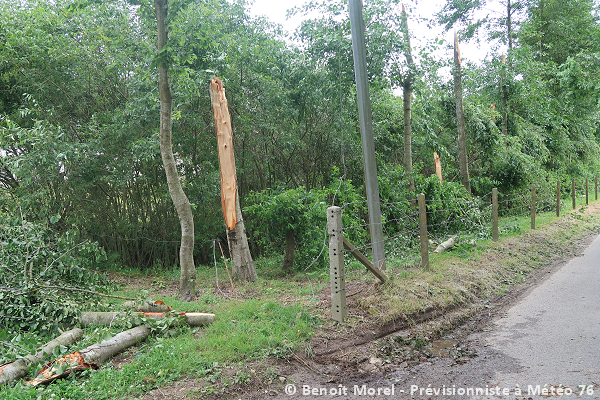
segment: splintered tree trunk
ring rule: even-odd
[[[158,30],[158,51],[161,58],[159,65],[160,127],[160,150],[170,195],[174,204],[180,223],[181,228],[180,265],[181,271],[179,292],[180,298],[184,301],[190,301],[195,297],[196,271],[193,258],[194,242],[194,227],[193,216],[190,203],[182,188],[176,165],[172,147],[172,94],[166,61],[162,52],[168,41],[167,12],[167,0],[154,0]]]
[[[258,277],[249,248],[241,210],[237,188],[235,161],[233,146],[233,134],[228,104],[223,83],[216,77],[211,81],[210,88],[211,99],[216,130],[220,168],[222,203],[227,233],[229,248],[233,263],[232,272],[235,279],[253,281]]]
[[[463,186],[464,186],[470,195],[471,192],[468,168],[466,133],[463,103],[463,97],[461,69],[461,60],[457,34],[455,30],[454,51],[455,68],[454,71],[454,88],[456,104],[457,125],[458,137],[459,165],[459,169]]]
[[[407,14],[404,5],[402,5],[402,27],[406,42],[405,51],[405,55],[408,67],[408,72],[403,82],[403,98],[404,120],[404,142],[403,163],[408,179],[408,189],[410,193],[414,193],[415,189],[412,160],[412,149],[411,108],[412,94],[413,90],[412,88],[414,76],[415,65],[411,51],[410,39],[407,20]],[[411,200],[413,206],[416,206],[416,199]]]
[[[286,233],[286,242],[284,259],[282,268],[285,273],[292,272],[293,268],[296,242],[295,241],[295,233],[293,229],[288,229]]]
[[[62,334],[57,338],[44,345],[35,355],[31,354],[23,358],[7,364],[0,366],[0,386],[14,380],[20,379],[26,376],[28,366],[34,363],[45,360],[48,355],[52,354],[55,348],[59,346],[69,346],[83,336],[83,330],[76,328]]]
[[[63,377],[74,371],[91,368],[96,369],[98,365],[103,363],[125,349],[134,345],[146,339],[150,333],[150,328],[146,326],[142,325],[120,333],[109,339],[90,346],[82,350],[71,353],[53,361],[45,366],[38,374],[35,378],[25,384],[36,386],[40,384],[46,384]]]

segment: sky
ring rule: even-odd
[[[251,15],[256,16],[264,15],[273,22],[280,24],[289,32],[293,32],[300,24],[303,18],[302,16],[294,16],[291,20],[286,20],[286,10],[295,6],[301,6],[311,0],[254,0],[254,3],[250,10]],[[420,26],[409,20],[409,28],[414,39],[412,45],[417,46],[424,44],[424,39],[438,37],[442,36],[448,43],[453,43],[453,32],[443,32],[443,28],[429,29],[424,26]],[[442,8],[446,0],[419,0],[415,10],[417,15],[421,17],[431,17]],[[465,59],[476,61],[484,58],[489,49],[484,43],[481,47],[475,44],[460,43],[461,53]],[[409,19],[412,13],[409,12]],[[412,2],[407,1],[407,4]]]

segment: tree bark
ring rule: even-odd
[[[218,145],[218,151],[221,174],[221,182],[222,202],[230,254],[232,258],[232,274],[235,279],[250,281],[256,280],[257,274],[249,248],[237,188],[235,161],[233,145],[233,134],[228,104],[223,84],[216,76],[210,83],[210,93]]]
[[[83,312],[80,317],[80,322],[82,327],[97,326],[103,326],[110,325],[118,317],[128,315],[124,312]],[[184,322],[191,326],[204,326],[213,323],[215,318],[215,314],[201,313],[183,313]],[[141,312],[139,313],[134,313],[133,316],[144,316],[151,319],[160,320],[164,319],[166,316],[166,312]]]
[[[182,188],[176,165],[172,147],[172,93],[169,78],[167,64],[163,50],[168,41],[167,10],[167,0],[154,0],[157,21],[158,31],[159,83],[160,111],[160,150],[168,184],[169,192],[177,212],[181,227],[180,264],[181,273],[180,278],[179,295],[182,301],[190,301],[195,297],[196,271],[193,257],[194,243],[194,226],[192,210],[189,201]]]
[[[53,361],[42,369],[36,377],[32,380],[27,382],[28,385],[36,385],[48,383],[54,380],[65,376],[74,371],[84,369],[97,368],[97,364],[101,364],[127,348],[132,346],[146,339],[150,333],[150,328],[142,325],[120,333],[109,339],[90,346],[82,350],[74,352]]]
[[[454,59],[455,63],[454,76],[454,87],[456,106],[458,141],[459,163],[459,169],[461,177],[461,182],[470,195],[471,194],[471,190],[469,178],[467,153],[466,132],[464,115],[463,100],[462,75],[461,68],[461,60],[457,34],[455,30],[454,34],[455,38],[454,43]]]
[[[11,381],[23,378],[27,375],[27,367],[36,362],[43,361],[48,355],[52,354],[55,348],[59,346],[69,346],[83,336],[83,331],[76,327],[75,329],[65,332],[55,339],[46,344],[34,355],[31,354],[23,358],[7,364],[0,366],[0,386],[1,386]]]
[[[506,82],[506,57],[507,56],[503,55],[502,60],[501,74],[502,96],[502,134],[507,137],[508,131],[508,92]]]
[[[291,272],[293,269],[294,257],[296,244],[295,237],[295,233],[293,229],[288,229],[286,233],[286,242],[284,259],[283,263],[282,270],[287,273]]]
[[[404,5],[402,5],[402,28],[405,39],[405,56],[407,61],[408,71],[403,83],[403,94],[404,140],[403,163],[408,179],[408,189],[410,193],[415,193],[415,187],[413,173],[412,150],[412,137],[411,120],[412,98],[415,64],[412,56],[409,32],[408,28],[407,15]],[[416,207],[416,199],[412,197],[411,202]]]

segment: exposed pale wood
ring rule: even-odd
[[[442,169],[441,160],[437,152],[435,150],[434,153],[434,160],[435,172],[439,179],[441,184],[443,183],[442,174]]]
[[[256,281],[257,275],[253,260],[250,252],[237,190],[237,183],[234,150],[233,145],[233,133],[227,99],[224,86],[221,80],[215,76],[210,85],[210,94],[217,137],[218,155],[220,167],[221,191],[222,207],[227,231],[227,235],[230,252],[233,261],[232,270],[234,278],[249,281]]]
[[[91,368],[97,368],[97,364],[101,364],[127,348],[132,346],[146,339],[150,333],[150,328],[142,325],[120,333],[109,339],[90,346],[82,350],[74,352],[53,361],[42,369],[36,377],[32,380],[27,382],[28,385],[36,386],[40,384],[47,383],[64,376],[76,370]]]
[[[388,280],[387,274],[381,270],[368,260],[368,258],[359,251],[348,239],[344,237],[343,242],[344,248],[346,249],[360,262],[382,282],[382,283]]]
[[[234,229],[237,223],[236,202],[237,185],[235,163],[235,159],[233,149],[233,134],[227,99],[225,95],[225,89],[222,82],[219,78],[215,77],[210,84],[210,91],[217,138],[218,154],[220,169],[221,191],[222,207],[226,225],[229,230]]]
[[[434,251],[435,254],[439,254],[445,251],[454,246],[457,242],[456,236],[453,236],[449,238],[449,239],[438,245]]]
[[[14,380],[21,379],[27,375],[27,367],[31,364],[45,360],[47,356],[52,354],[55,348],[59,346],[69,346],[83,336],[83,330],[76,328],[60,334],[60,336],[49,342],[42,347],[34,354],[27,355],[23,358],[7,364],[0,366],[0,386]]]
[[[82,327],[95,326],[100,326],[109,325],[114,322],[117,317],[122,317],[128,314],[124,312],[83,312],[80,317],[80,322]],[[203,326],[214,322],[215,316],[214,314],[204,313],[193,313],[182,313],[184,317],[184,321],[191,326]],[[138,313],[134,313],[133,316],[143,316],[158,320],[166,319],[167,313],[161,312],[140,312]]]

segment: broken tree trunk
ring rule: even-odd
[[[82,312],[80,319],[81,327],[96,326],[100,326],[109,325],[114,322],[117,317],[128,315],[124,312]],[[191,312],[193,313],[180,313],[184,318],[184,322],[191,326],[202,326],[210,324],[214,322],[215,316],[214,314],[200,313]],[[158,320],[166,319],[167,313],[161,312],[142,312],[138,313],[135,313],[131,316],[142,316]]]
[[[439,254],[452,247],[457,243],[456,236],[452,236],[447,240],[439,245],[437,247],[434,252],[435,254]]]
[[[39,349],[39,350],[35,355],[31,354],[23,358],[4,365],[0,367],[0,386],[14,380],[21,379],[27,375],[27,367],[32,364],[44,360],[48,355],[52,354],[55,348],[59,346],[69,346],[83,336],[83,330],[76,328],[63,333],[57,338],[49,342]]]
[[[227,99],[222,81],[215,77],[210,83],[210,93],[217,138],[221,185],[222,203],[228,239],[230,253],[233,261],[232,270],[234,278],[249,281],[256,281],[257,275],[252,257],[249,248],[242,215],[237,188],[237,183],[235,161],[233,145],[233,133]]]
[[[150,328],[142,325],[120,333],[109,339],[70,354],[55,360],[45,366],[33,380],[27,382],[27,384],[35,386],[43,383],[47,383],[64,376],[76,370],[92,368],[97,368],[97,365],[103,363],[125,349],[134,345],[146,339],[150,333]]]

